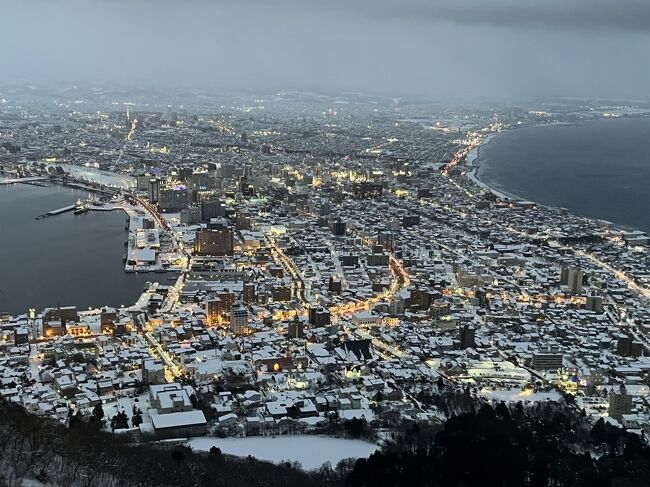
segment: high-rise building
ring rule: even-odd
[[[295,339],[304,338],[304,324],[297,316],[293,321],[289,323],[288,328],[288,337]]]
[[[329,310],[325,308],[321,307],[310,307],[309,310],[309,324],[315,328],[325,327],[330,325],[331,321],[331,315]]]
[[[330,227],[333,234],[333,235],[338,236],[345,236],[346,234],[346,222],[342,220],[337,218],[331,222]]]
[[[563,355],[559,351],[549,350],[534,352],[532,358],[532,368],[536,370],[554,370],[561,369],[563,365]]]
[[[247,230],[251,229],[251,213],[238,211],[236,215],[235,226],[236,230]]]
[[[643,346],[641,342],[635,340],[628,330],[625,330],[617,336],[617,340],[616,353],[621,356],[626,357],[640,357],[643,353]]]
[[[198,206],[191,206],[180,211],[180,219],[181,223],[188,224],[192,224],[201,222],[201,208]]]
[[[603,311],[603,297],[592,292],[586,299],[585,309],[599,313]]]
[[[248,326],[248,309],[241,304],[233,306],[231,310],[230,323],[229,327],[234,334],[240,335],[246,333]]]
[[[225,207],[220,201],[216,200],[210,200],[206,201],[201,201],[201,216],[204,221],[209,221],[214,218],[219,218],[225,216]]]
[[[27,326],[17,326],[14,330],[14,340],[16,345],[29,344],[29,330]]]
[[[368,254],[366,260],[368,267],[384,267],[389,265],[390,258],[389,254],[383,253],[375,253],[371,254]]]
[[[256,283],[252,282],[247,282],[243,284],[243,299],[244,303],[248,304],[256,302],[257,298],[257,294]]]
[[[463,325],[460,330],[460,349],[472,348],[476,347],[475,346],[475,327],[468,325]]]
[[[609,403],[608,412],[609,416],[619,421],[621,420],[623,415],[631,413],[632,407],[632,396],[628,394],[625,385],[621,384],[618,391],[612,390],[609,395]]]
[[[228,289],[224,289],[216,293],[218,298],[221,300],[221,315],[228,319],[230,315],[229,314],[231,309],[235,302],[236,294]]]
[[[239,178],[238,185],[239,189],[244,196],[254,196],[255,192],[255,188],[254,187],[246,176],[242,176]]]
[[[267,269],[271,276],[281,279],[284,275],[284,268],[280,265],[272,264],[267,265]]]
[[[186,190],[171,189],[160,190],[158,205],[161,210],[166,211],[178,211],[188,207],[190,201],[189,194]]]
[[[359,266],[359,257],[356,255],[340,255],[339,258],[342,266],[345,267],[355,267],[355,268]]]
[[[230,178],[234,176],[237,169],[235,165],[230,163],[222,163],[218,169],[218,173],[220,177],[226,179]]]
[[[329,216],[331,211],[331,206],[329,202],[327,201],[323,201],[320,206],[319,211],[319,215],[322,216]]]
[[[140,174],[136,176],[137,183],[137,187],[138,191],[148,191],[149,189],[149,185],[151,178],[151,176],[146,174]]]
[[[381,198],[383,190],[382,184],[373,183],[369,182],[354,183],[352,189],[353,194],[356,199],[371,199]]]
[[[410,308],[417,310],[425,310],[429,309],[434,299],[434,295],[428,287],[424,286],[418,286],[410,289],[410,295],[407,299],[405,305]]]
[[[179,118],[179,114],[175,111],[169,110],[166,115],[166,119],[169,125],[175,125]]]
[[[395,234],[392,232],[380,232],[378,236],[378,243],[384,248],[390,251],[394,250],[395,246]]]
[[[342,280],[330,274],[329,278],[328,289],[330,293],[339,294],[342,292]]]
[[[194,190],[203,191],[207,190],[213,183],[213,179],[209,177],[208,173],[193,173],[189,178],[189,183],[190,187],[194,189]]]
[[[221,313],[221,300],[216,297],[205,298],[204,307],[208,324],[215,324],[219,322],[219,318]]]
[[[566,264],[561,264],[560,269],[560,285],[568,285],[569,268],[571,267]]]
[[[584,275],[584,271],[583,271],[578,268],[573,267],[568,270],[568,282],[567,284],[569,288],[570,292],[576,294],[582,292],[582,288]]]
[[[291,300],[292,296],[292,290],[291,286],[285,285],[274,285],[271,289],[272,298],[274,302],[287,302]]]
[[[233,230],[227,223],[225,219],[212,219],[207,228],[196,232],[194,247],[194,251],[195,255],[207,255],[214,256],[233,255],[234,251],[234,234]]]
[[[582,285],[585,273],[577,267],[568,265],[565,263],[561,264],[560,271],[560,284],[568,286],[570,291],[573,293],[578,293],[582,292]]]
[[[149,202],[153,203],[157,203],[160,199],[160,180],[156,178],[149,179]]]
[[[79,322],[79,317],[77,309],[75,306],[61,307],[60,306],[55,308],[47,308],[44,313],[43,321],[59,320],[64,327],[67,322]]]
[[[114,324],[118,321],[117,312],[113,309],[103,309],[100,315],[100,322],[101,332],[104,334],[112,334],[114,330]]]
[[[405,215],[402,217],[402,221],[401,223],[404,228],[409,228],[413,226],[416,226],[420,224],[420,216],[416,214],[408,214],[410,215]]]

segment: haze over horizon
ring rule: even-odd
[[[37,83],[106,83],[169,87],[259,90],[292,89],[327,90],[447,97],[508,97],[585,96],[640,99],[650,94],[650,53],[647,48],[650,37],[650,3],[637,0],[614,2],[603,0],[546,1],[522,0],[403,0],[333,0],[325,3],[314,0],[279,0],[275,2],[222,0],[133,0],[27,0],[3,5],[3,29],[0,33],[0,83],[23,81]]]

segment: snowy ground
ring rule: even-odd
[[[26,478],[21,481],[22,482],[21,486],[24,487],[47,487],[47,485],[40,482],[40,481],[33,479]]]
[[[367,457],[378,449],[377,445],[359,440],[304,435],[298,436],[257,437],[239,438],[198,438],[190,440],[188,444],[195,450],[208,451],[212,446],[216,446],[225,453],[240,456],[246,456],[251,455],[258,458],[274,462],[289,461],[299,461],[306,470],[315,469],[328,461],[334,466],[342,459]]]
[[[367,421],[371,421],[375,419],[374,413],[369,409],[351,409],[349,410],[340,410],[338,415],[342,418],[347,419],[359,418],[358,419],[364,418]]]
[[[132,426],[133,405],[137,406],[142,412],[143,422],[151,422],[147,411],[150,406],[148,393],[145,393],[137,396],[138,401],[135,401],[136,398],[126,397],[121,397],[103,404],[105,424],[105,429],[109,431],[111,430],[110,423],[111,418],[121,411],[125,412],[128,417],[128,427]],[[88,414],[92,414],[92,408],[88,408]]]
[[[479,395],[480,395],[492,400],[509,402],[511,401],[516,402],[520,401],[524,402],[529,401],[533,402],[538,401],[558,401],[561,397],[557,391],[541,392],[534,392],[530,390],[523,391],[519,389],[514,389],[509,391],[505,390],[498,390],[494,391],[484,388],[479,391]]]

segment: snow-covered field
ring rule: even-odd
[[[299,461],[305,470],[316,469],[328,460],[334,467],[341,459],[367,457],[378,449],[377,445],[359,440],[304,435],[298,436],[253,437],[243,438],[194,438],[187,443],[195,450],[209,451],[212,446],[220,448],[223,453],[239,456],[246,456],[251,455],[257,458],[274,462],[289,461]]]
[[[128,418],[128,426],[131,427],[132,425],[133,407],[135,406],[142,411],[142,417],[144,422],[150,422],[150,418],[147,412],[150,406],[148,393],[143,393],[136,398],[126,397],[120,397],[114,400],[109,401],[103,404],[105,424],[105,429],[109,431],[111,430],[110,423],[111,418],[121,411],[125,412]],[[93,408],[88,408],[87,414],[92,414]]]
[[[500,390],[493,391],[491,390],[483,389],[479,391],[480,395],[492,400],[510,402],[516,402],[520,401],[524,402],[528,401],[532,402],[539,401],[559,401],[561,397],[557,391],[541,392],[534,392],[530,390],[523,391],[518,389],[510,390],[512,391]]]

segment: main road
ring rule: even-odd
[[[135,194],[131,196],[133,202],[146,210],[160,228],[169,233],[172,238],[174,245],[174,251],[180,251],[183,255],[183,262],[180,274],[174,285],[168,292],[162,305],[160,311],[167,312],[171,311],[178,301],[179,296],[191,264],[191,256],[178,236],[174,231],[166,220],[162,218],[156,206]]]

